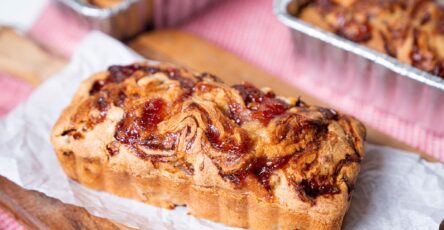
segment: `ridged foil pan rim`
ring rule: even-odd
[[[98,18],[102,19],[111,17],[116,14],[127,9],[133,4],[139,2],[139,0],[127,0],[112,7],[106,8],[101,8],[90,5],[79,0],[56,0],[66,5],[75,11],[85,16],[93,18]]]
[[[344,50],[355,54],[373,62],[383,66],[404,77],[412,79],[444,91],[444,79],[421,70],[407,64],[402,63],[396,59],[385,54],[378,52],[367,47],[353,42],[332,33],[325,31],[307,23],[291,15],[287,11],[287,5],[293,0],[274,0],[273,7],[274,12],[280,21],[289,27],[295,30]]]

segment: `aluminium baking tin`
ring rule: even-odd
[[[320,29],[288,14],[287,6],[292,0],[274,0],[273,10],[281,22],[291,29],[297,55],[319,67],[307,74],[315,81],[326,84],[336,92],[346,94],[354,99],[375,107],[383,111],[397,116],[403,120],[417,124],[435,133],[444,134],[444,79],[400,62],[396,59]],[[295,1],[296,7],[302,7],[304,0],[300,0],[300,4]]]
[[[110,8],[100,8],[87,4],[85,0],[57,0],[62,9],[66,10],[66,12],[73,15],[77,20],[88,28],[100,30],[114,37],[122,40],[130,38],[143,31],[148,27],[154,27],[159,28],[173,26],[181,22],[191,16],[204,9],[211,4],[217,2],[217,0],[122,0],[122,2]]]
[[[72,15],[81,23],[89,28],[99,30],[119,39],[127,39],[142,31],[153,22],[153,0],[127,0],[112,7],[106,8],[100,8],[86,3],[80,0],[56,0],[60,3],[59,6],[68,13]]]

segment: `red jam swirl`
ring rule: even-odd
[[[315,200],[318,196],[327,195],[332,195],[340,193],[340,191],[339,187],[335,184],[323,182],[321,181],[326,181],[326,178],[321,176],[322,177],[317,177],[306,179],[304,179],[300,182],[295,185],[295,189],[299,192],[300,196],[300,198],[304,201],[313,201],[314,198]]]
[[[251,118],[258,120],[263,124],[266,125],[269,123],[271,119],[285,113],[289,107],[284,101],[275,98],[275,94],[271,92],[265,93],[248,82],[243,84],[234,85],[233,88],[237,90],[240,94],[246,106],[251,112]],[[242,123],[241,116],[235,104],[230,107],[230,113],[232,118],[238,123]]]
[[[179,82],[182,88],[185,92],[185,94],[190,95],[193,93],[195,84],[196,83],[195,80],[194,80],[190,78],[184,77],[181,75],[179,70],[174,68],[171,68],[166,70],[167,75],[171,80],[175,80]]]
[[[241,129],[238,129],[240,138],[241,139],[237,140],[233,137],[235,127],[228,119],[224,120],[225,119],[221,120],[225,132],[227,133],[225,138],[221,138],[220,131],[216,129],[214,125],[208,112],[198,104],[194,103],[190,105],[190,109],[197,109],[204,116],[207,126],[205,130],[205,134],[212,147],[222,152],[227,153],[238,156],[240,156],[246,153],[251,149],[252,145],[252,141],[245,130]]]
[[[380,35],[383,41],[384,47],[385,52],[390,56],[395,58],[397,57],[397,53],[396,46],[395,48],[389,40],[384,33],[380,32]]]
[[[103,89],[105,85],[112,83],[119,83],[132,76],[133,76],[136,71],[141,71],[149,73],[155,73],[160,71],[160,69],[159,68],[147,66],[139,64],[133,64],[131,65],[127,65],[123,66],[117,65],[110,66],[108,69],[109,74],[107,78],[105,79],[95,81],[91,87],[89,93],[91,95],[95,94]]]
[[[338,21],[341,23],[336,27],[336,34],[349,40],[356,42],[365,42],[369,41],[372,37],[372,28],[370,24],[367,20],[363,22],[359,22],[355,19],[346,17],[349,15],[345,15],[341,14],[337,16],[339,17]]]
[[[119,146],[118,142],[114,141],[115,142],[112,142],[106,145],[106,149],[107,151],[110,156],[114,156],[118,154],[119,152]]]
[[[73,137],[73,139],[77,140],[82,139],[84,138],[83,134],[79,132],[75,129],[68,129],[66,130],[65,130],[59,135],[64,136],[69,136]]]
[[[278,159],[269,160],[263,157],[255,159],[247,168],[248,173],[249,172],[257,178],[259,182],[268,192],[272,192],[272,187],[270,183],[270,178],[272,174],[275,170],[279,169],[286,165],[289,160],[289,159],[293,156],[289,155],[288,156],[277,158]]]
[[[122,82],[123,81],[129,77],[133,76],[136,71],[141,71],[153,74],[160,71],[161,70],[155,67],[152,67],[139,64],[136,63],[131,65],[121,66],[116,65],[112,66],[109,67],[108,70],[110,74],[108,78],[107,77],[107,82],[118,83]]]
[[[435,30],[440,34],[444,34],[444,7],[442,6],[439,7],[441,13],[438,18],[435,26]]]
[[[218,150],[225,153],[228,153],[240,156],[241,155],[248,152],[250,150],[251,146],[251,141],[246,132],[242,132],[240,133],[241,139],[240,141],[235,140],[234,138],[230,137],[223,139],[220,136],[219,131],[211,124],[207,126],[205,133],[207,138],[213,147]]]
[[[337,180],[342,180],[346,184],[348,191],[349,199],[354,186],[350,180],[345,175],[339,178],[339,174],[344,166],[349,165],[353,163],[358,163],[362,161],[361,157],[355,149],[355,154],[353,155],[348,154],[336,164],[333,174],[329,175],[317,175],[310,178],[307,178],[297,182],[293,180],[290,180],[293,185],[295,190],[299,192],[299,197],[304,201],[314,204],[317,197],[325,195],[330,195],[339,194],[341,191],[339,187],[339,181]],[[308,166],[303,170],[306,171],[310,169],[311,165],[306,165]]]
[[[288,156],[275,159],[268,159],[264,157],[257,158],[252,160],[245,168],[237,172],[228,174],[221,174],[222,178],[233,183],[237,186],[241,186],[245,179],[248,175],[252,175],[268,192],[272,192],[272,188],[270,182],[270,177],[274,171],[283,167],[291,157],[290,155]]]
[[[115,139],[125,144],[134,145],[139,145],[153,149],[170,150],[174,148],[176,136],[174,135],[157,134],[156,131],[157,124],[164,120],[167,114],[166,109],[166,104],[163,99],[155,98],[131,109],[117,125],[117,129],[115,135]]]
[[[84,129],[89,130],[93,129],[97,124],[102,123],[105,119],[110,108],[106,94],[100,94],[102,95],[98,95],[95,97],[95,101],[93,101],[94,105],[93,103],[94,108],[98,110],[98,115],[90,116],[85,125]]]

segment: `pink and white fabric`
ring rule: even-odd
[[[3,230],[23,230],[27,229],[25,228],[17,222],[15,220],[13,217],[4,211],[0,209],[0,229]]]
[[[32,90],[32,86],[25,82],[17,79],[5,73],[0,72],[0,116],[5,114],[9,111],[16,105],[23,101],[31,94]]]
[[[272,0],[228,0],[219,3],[203,13],[197,14],[191,20],[180,22],[182,18],[170,21],[179,22],[178,28],[198,35],[236,54],[246,60],[264,69],[274,75],[302,89],[348,113],[352,114],[373,127],[378,129],[435,157],[444,161],[444,136],[430,132],[411,122],[405,121],[393,115],[379,109],[368,106],[362,102],[335,91],[328,87],[317,85],[305,76],[309,68],[317,68],[309,63],[299,64],[294,54],[289,30],[277,20],[272,11]],[[6,23],[17,27],[31,35],[34,39],[68,57],[72,54],[78,43],[88,31],[58,12],[57,8],[47,0],[34,0],[36,12],[31,12],[28,7],[11,16],[5,17],[4,2],[0,3],[0,23]],[[28,95],[31,90],[31,86],[0,73],[0,115],[4,114]],[[3,223],[10,220],[2,216],[0,211],[0,230]],[[176,11],[171,7],[170,14],[181,10],[176,7]],[[9,2],[21,2],[30,3],[25,0],[18,0]],[[18,19],[19,23],[14,22],[10,17]],[[168,5],[174,5],[174,1],[170,0]],[[191,4],[193,1],[185,1]],[[23,18],[23,14],[28,16]]]

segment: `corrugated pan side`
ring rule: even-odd
[[[217,0],[127,0],[115,6],[108,8],[100,8],[87,4],[81,0],[57,0],[58,4],[62,10],[79,21],[85,27],[102,31],[118,39],[126,39],[131,38],[150,27],[166,27],[175,25],[190,17]]]
[[[429,130],[439,134],[444,134],[444,80],[406,64],[401,63],[395,59],[384,54],[379,53],[363,46],[347,40],[336,35],[319,29],[300,20],[287,13],[287,5],[292,0],[274,0],[274,10],[279,19],[292,30],[292,34],[297,55],[310,61],[317,68],[308,73],[313,81],[328,85],[331,89],[337,92],[396,116],[403,120],[416,123]]]
[[[119,39],[127,39],[144,30],[145,28],[153,23],[153,0],[127,0],[113,7],[107,8],[100,8],[89,5],[79,0],[58,0],[60,8],[67,14],[75,18],[86,27],[99,30]]]

